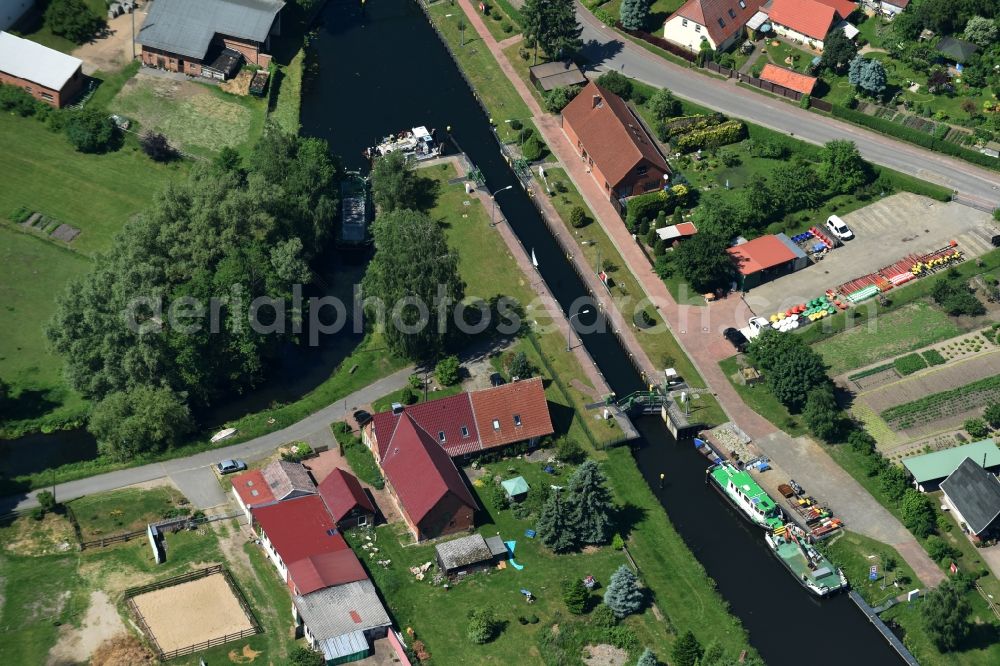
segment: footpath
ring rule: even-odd
[[[457,0],[469,21],[531,112],[534,122],[546,143],[568,175],[675,337],[715,395],[729,418],[754,439],[765,454],[827,504],[854,531],[895,547],[925,585],[936,585],[944,579],[944,574],[902,524],[881,505],[816,442],[808,437],[792,438],[752,410],[743,402],[717,363],[733,354],[732,346],[720,335],[724,328],[739,325],[754,314],[741,298],[733,296],[702,306],[678,305],[628,231],[602,189],[587,171],[586,166],[562,131],[560,117],[543,110],[469,0]],[[633,337],[626,342],[633,353],[638,354],[641,349]],[[579,247],[574,256],[585,256]]]

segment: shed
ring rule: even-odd
[[[958,63],[964,63],[979,49],[976,45],[970,42],[949,36],[941,39],[937,46],[937,51],[947,57],[948,59]]]
[[[565,62],[551,62],[533,66],[529,68],[530,79],[542,92],[547,92],[559,87],[579,85],[586,85],[587,79],[577,65],[569,60]]]
[[[780,67],[767,62],[761,72],[760,77],[761,79],[784,87],[800,93],[804,95],[811,95],[817,82],[817,78],[796,72],[792,70]]]
[[[992,473],[982,467],[970,458],[967,458],[940,484],[945,496],[945,502],[954,512],[963,529],[978,541],[991,538],[1000,533],[1000,480]]]
[[[437,564],[440,570],[452,578],[492,567],[494,563],[506,556],[507,550],[498,537],[491,537],[492,547],[480,533],[438,544],[435,548]]]
[[[676,225],[670,225],[656,229],[658,237],[664,240],[670,242],[683,239],[695,235],[698,231],[694,223],[690,222],[683,222]]]
[[[978,464],[995,473],[1000,469],[1000,450],[992,438],[955,447],[904,459],[903,464],[912,477],[915,487],[922,492],[929,492],[937,490],[942,481],[950,475],[966,458],[970,458]]]
[[[775,278],[801,269],[808,265],[808,258],[803,250],[793,243],[784,233],[768,235],[730,247],[727,251],[736,263],[740,278],[740,288],[746,290]]]
[[[502,481],[501,485],[506,492],[508,498],[514,501],[523,501],[529,490],[529,486],[525,479],[521,476]]]

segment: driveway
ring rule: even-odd
[[[899,193],[842,216],[856,237],[828,254],[824,259],[802,270],[752,289],[747,296],[747,301],[755,311],[766,315],[823,295],[826,290],[884,267],[910,254],[922,254],[945,247],[954,239],[967,258],[973,258],[993,249],[986,231],[978,232],[991,224],[991,215],[956,203],[943,203],[909,193]]]
[[[133,33],[133,17],[135,34],[138,35],[146,17],[146,9],[140,9],[131,15],[125,14],[108,21],[108,31],[107,36],[95,39],[76,48],[71,55],[83,60],[83,74],[92,75],[95,71],[112,72],[120,70],[133,59],[132,37]],[[137,44],[134,51],[138,54],[140,48]]]
[[[205,510],[227,503],[227,499],[215,473],[210,466],[176,472],[169,477],[185,497],[198,509]]]

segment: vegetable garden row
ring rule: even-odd
[[[1000,376],[992,376],[952,389],[929,395],[922,398],[887,409],[880,414],[889,426],[896,430],[904,429],[928,424],[940,419],[964,413],[990,403],[1000,401]]]

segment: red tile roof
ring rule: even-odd
[[[541,377],[536,377],[470,393],[482,448],[487,449],[554,433]]]
[[[272,503],[276,501],[274,496],[265,480],[261,470],[253,470],[231,477],[231,484],[245,505],[251,507]]]
[[[858,8],[857,3],[850,0],[816,0],[816,1],[834,8],[837,12],[841,19],[847,19],[848,16]]]
[[[832,6],[813,0],[773,0],[767,14],[772,22],[790,29],[809,37],[820,41],[824,40],[836,17],[836,11]]]
[[[295,585],[297,594],[306,595],[321,589],[367,579],[367,575],[362,565],[354,553],[345,542],[343,549],[307,557],[288,565],[289,575]],[[339,533],[335,538],[343,540]]]
[[[670,169],[654,142],[621,98],[591,81],[562,111],[563,122],[571,127],[587,152],[614,189],[644,159],[669,175]]]
[[[683,237],[695,235],[698,231],[694,223],[690,222],[682,222],[676,225],[678,234]]]
[[[718,45],[743,28],[746,23],[759,9],[765,0],[744,0],[742,8],[738,0],[689,0],[671,16],[680,16],[705,26],[712,40]],[[734,19],[730,14],[730,10],[736,15]],[[721,18],[724,25],[718,24]]]
[[[795,91],[805,94],[811,94],[818,78],[796,72],[767,63],[761,72],[760,79],[778,84]]]
[[[451,455],[461,455],[481,448],[470,399],[467,392],[406,407],[405,412],[410,415],[421,428],[432,435]],[[374,433],[378,442],[380,458],[384,455],[400,416],[389,411],[375,414],[373,418]],[[462,427],[465,427],[467,434],[463,434]],[[439,437],[443,431],[444,441]]]
[[[336,468],[319,484],[319,491],[334,519],[339,522],[356,507],[374,515],[375,510],[356,477],[340,468]]]
[[[898,7],[904,9],[908,6],[910,0],[882,0],[884,3]]]
[[[731,247],[727,251],[736,261],[739,272],[744,275],[749,275],[796,259],[795,254],[775,235],[766,235],[737,246]]]
[[[477,505],[453,461],[437,440],[416,424],[409,411],[404,411],[397,420],[396,428],[387,442],[386,451],[381,462],[382,470],[395,491],[402,507],[414,525],[418,524],[440,501],[450,493],[475,510]]]

